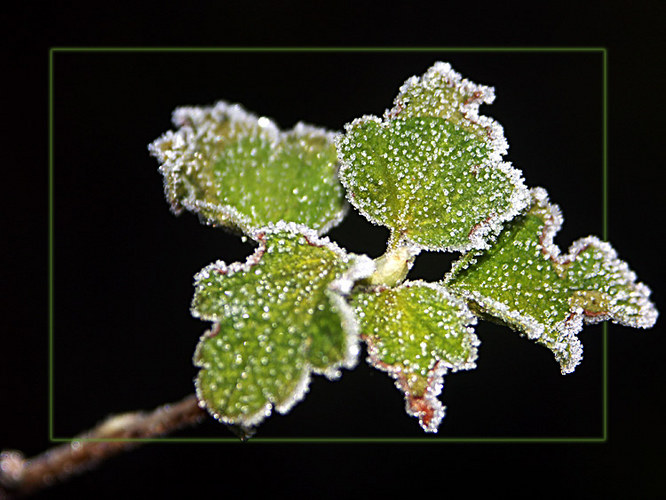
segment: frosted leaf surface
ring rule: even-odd
[[[273,121],[247,112],[240,106],[219,102],[213,107],[175,109],[173,121],[178,130],[168,132],[151,144],[148,149],[161,163],[160,170],[164,177],[166,195],[174,212],[179,213],[184,209],[197,213],[205,223],[239,229],[247,234],[262,226],[282,220],[307,225],[322,234],[342,220],[346,209],[343,191],[337,177],[337,158],[332,133],[300,123],[289,132],[281,132]]]
[[[254,236],[260,245],[244,264],[235,263],[228,266],[221,260],[206,267],[196,275],[192,312],[195,317],[215,322],[213,328],[201,337],[194,356],[195,365],[201,368],[195,382],[198,399],[214,417],[226,423],[237,424],[247,428],[257,424],[271,413],[272,406],[284,414],[303,397],[308,387],[311,372],[322,373],[332,379],[339,377],[341,367],[351,368],[355,365],[358,351],[357,323],[342,294],[351,289],[354,280],[368,276],[374,268],[370,258],[349,255],[326,239],[320,239],[313,230],[294,224],[279,223],[261,229]]]
[[[403,84],[391,110],[385,113],[386,118],[404,118],[429,116],[442,118],[473,134],[489,146],[491,156],[494,161],[499,161],[509,148],[501,126],[491,118],[478,115],[479,104],[493,104],[495,97],[494,88],[476,84],[464,78],[447,63],[437,62],[421,77],[412,77]]]
[[[607,320],[632,327],[647,328],[653,326],[658,315],[656,308],[649,300],[650,291],[643,283],[637,283],[635,275],[609,244],[591,236],[576,241],[564,256],[553,242],[553,237],[561,227],[562,219],[559,208],[549,202],[545,190],[536,187],[532,192],[532,206],[527,214],[509,223],[491,250],[467,254],[454,264],[453,270],[445,278],[446,286],[474,303],[484,313],[501,320],[510,326],[552,350],[564,374],[572,372],[582,359],[582,346],[577,336],[584,322],[591,323]]]
[[[374,367],[387,372],[396,380],[396,386],[405,394],[406,412],[417,417],[425,432],[436,432],[445,411],[437,397],[441,391],[444,375],[449,369],[453,371],[474,368],[479,342],[471,326],[477,321],[462,300],[451,295],[441,286],[420,281],[408,281],[395,288],[378,287],[374,290],[355,294],[353,303],[360,325],[361,336],[368,346],[369,361]]]
[[[369,221],[386,226],[391,230],[393,239],[403,240],[427,250],[463,251],[486,248],[499,232],[503,223],[523,211],[529,203],[529,191],[525,188],[520,172],[501,160],[507,149],[501,126],[490,119],[477,114],[480,102],[492,102],[492,89],[478,86],[460,78],[447,64],[437,63],[421,78],[412,77],[403,86],[393,109],[386,112],[383,119],[372,116],[364,116],[345,126],[345,134],[338,137],[337,144],[341,164],[340,179],[347,190],[349,200]]]

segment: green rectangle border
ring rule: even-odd
[[[54,215],[53,94],[54,56],[56,52],[243,52],[452,52],[597,52],[602,55],[602,101],[603,110],[602,139],[603,143],[602,166],[602,239],[608,240],[608,181],[607,162],[608,138],[607,134],[608,80],[608,50],[603,47],[401,47],[207,47],[53,47],[49,49],[48,64],[49,69],[48,102],[48,159],[49,163],[48,196],[48,313],[49,335],[49,386],[48,390],[49,424],[49,442],[62,443],[87,440],[82,439],[54,437],[54,354],[54,251]],[[438,438],[434,437],[404,438],[251,438],[250,443],[385,443],[390,444],[411,443],[605,443],[608,439],[608,338],[607,323],[603,323],[602,342],[602,415],[602,435],[598,437],[566,437],[556,438],[534,437],[512,438],[508,437],[486,438]],[[222,442],[239,443],[238,438],[165,438],[128,439],[90,439],[86,441],[161,443],[215,443]]]

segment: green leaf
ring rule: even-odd
[[[161,163],[160,170],[164,176],[165,192],[173,211],[178,214],[184,209],[196,213],[208,224],[223,226],[251,234],[259,227],[282,220],[306,225],[316,229],[321,235],[340,222],[346,213],[346,204],[342,190],[337,178],[337,158],[332,133],[300,123],[291,131],[281,132],[271,120],[248,113],[241,106],[218,102],[214,107],[200,108],[178,108],[173,115],[173,122],[179,129],[175,132],[169,131],[149,146],[150,151]]]
[[[374,367],[387,372],[396,380],[396,385],[405,395],[407,413],[418,418],[425,432],[436,432],[446,410],[437,399],[442,387],[444,374],[450,369],[454,371],[474,368],[479,342],[471,327],[476,321],[464,302],[439,285],[418,281],[408,281],[395,288],[377,287],[371,291],[354,294],[353,303],[360,325],[360,332],[368,347],[369,361]]]
[[[201,368],[196,380],[197,397],[213,416],[223,422],[248,427],[254,426],[270,414],[273,406],[281,413],[286,413],[307,391],[311,372],[321,373],[332,379],[340,375],[340,367],[352,368],[355,364],[358,350],[357,325],[351,309],[343,298],[351,289],[355,281],[372,273],[374,266],[369,258],[349,255],[326,239],[320,239],[313,230],[294,224],[279,223],[261,229],[253,237],[261,244],[244,264],[235,263],[228,266],[220,261],[208,266],[196,275],[192,313],[195,317],[216,322],[213,328],[201,337],[194,356],[195,365]]]
[[[658,312],[649,299],[650,291],[643,283],[636,283],[636,276],[618,256],[610,245],[591,236],[578,240],[571,246],[567,255],[560,255],[560,249],[553,244],[553,237],[561,227],[562,219],[559,208],[549,203],[545,190],[536,187],[532,192],[532,206],[527,214],[512,221],[502,233],[493,247],[485,252],[470,253],[461,258],[444,280],[447,287],[474,303],[482,313],[497,318],[522,333],[551,349],[559,363],[563,374],[572,372],[582,359],[582,346],[576,335],[582,328],[583,322],[592,323],[607,320],[633,327],[648,328],[654,325]]]
[[[478,109],[481,104],[492,104],[495,98],[494,88],[476,84],[462,78],[460,74],[454,71],[448,63],[436,62],[421,78],[413,76],[405,82],[394,102],[394,107],[384,115],[388,118],[408,118],[429,116],[441,118],[473,134],[480,140],[489,145],[495,160],[499,161],[501,156],[507,152],[508,145],[504,137],[502,127],[490,118],[478,115]]]
[[[403,241],[423,249],[457,251],[486,248],[499,232],[503,224],[524,210],[529,203],[529,194],[523,183],[520,172],[500,160],[507,148],[501,126],[489,118],[477,115],[480,102],[492,102],[492,89],[471,84],[452,71],[448,64],[437,63],[421,78],[412,78],[402,87],[394,109],[385,113],[383,120],[373,116],[365,116],[345,126],[345,134],[337,140],[338,154],[341,162],[340,179],[347,190],[349,200],[369,221],[389,227],[393,240]]]

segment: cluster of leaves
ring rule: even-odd
[[[646,329],[655,323],[658,313],[649,299],[650,292],[617,256],[609,244],[590,236],[574,243],[566,256],[552,243],[563,219],[542,188],[527,189],[520,172],[502,160],[508,148],[501,125],[477,112],[480,105],[494,101],[494,89],[465,80],[446,63],[436,63],[422,76],[408,79],[384,117],[364,116],[347,124],[342,135],[298,123],[291,131],[281,132],[270,119],[249,114],[239,106],[220,102],[209,108],[178,108],[174,113],[175,132],[169,131],[150,145],[150,152],[160,161],[166,195],[175,214],[185,209],[198,214],[203,222],[245,234],[259,245],[245,263],[213,262],[196,275],[192,314],[213,324],[200,339],[193,360],[200,369],[195,386],[200,403],[218,420],[250,430],[275,410],[285,413],[306,394],[312,371],[333,379],[356,364],[361,340],[366,343],[369,364],[390,374],[405,397],[407,413],[416,417],[425,431],[436,432],[445,412],[438,398],[446,372],[475,368],[479,341],[473,329],[479,316],[497,320],[552,350],[564,373],[570,373],[582,359],[582,348],[577,336],[584,322],[610,321]],[[348,207],[347,201],[371,222],[388,227],[391,233],[386,253],[376,260],[348,253],[322,235],[342,220]],[[409,269],[421,250],[462,252],[461,257],[439,283],[406,280]]]

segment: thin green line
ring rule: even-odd
[[[603,90],[602,94],[603,104],[603,148],[602,152],[603,164],[603,193],[602,200],[603,204],[602,227],[602,238],[608,242],[608,55],[605,48],[602,53],[603,67]],[[603,325],[602,344],[603,356],[602,368],[603,374],[602,393],[603,415],[603,436],[606,441],[608,438],[608,337],[608,326],[606,322]]]
[[[343,438],[253,438],[247,443],[266,444],[297,443],[310,443],[315,444],[324,443],[337,444],[360,443],[374,443],[378,444],[389,443],[434,444],[447,443],[475,443],[479,444],[508,443],[560,443],[564,444],[573,443],[602,443],[606,441],[603,437],[561,438],[443,438],[439,439],[417,438]],[[222,442],[233,443],[243,443],[239,439],[233,438],[149,438],[107,439],[75,439],[57,438],[51,441],[61,443],[84,442],[123,442],[146,443],[218,443]]]
[[[608,323],[603,323],[602,340],[602,399],[603,411],[602,434],[604,441],[608,439],[608,393]]]
[[[53,148],[54,56],[56,52],[84,53],[117,52],[244,52],[248,53],[259,52],[435,52],[540,52],[544,53],[563,52],[601,52],[603,60],[603,198],[602,236],[607,240],[607,50],[603,47],[52,47],[49,51],[49,380],[49,440],[55,443],[69,443],[77,441],[157,443],[240,443],[237,438],[171,438],[95,439],[54,438],[54,259],[53,255],[54,239],[54,166]],[[545,438],[392,438],[254,438],[249,442],[256,443],[458,443],[605,443],[608,436],[608,401],[607,324],[603,324],[603,437]]]
[[[48,314],[49,328],[49,405],[49,438],[52,442],[54,431],[54,410],[53,406],[54,400],[53,332],[54,324],[54,278],[53,274],[54,264],[53,252],[54,242],[54,194],[53,143],[53,62],[53,50],[49,50],[49,116],[48,128],[49,132],[48,145],[49,168],[48,199],[49,206],[48,233],[49,240],[48,249],[48,306],[49,310]]]
[[[604,47],[55,47],[51,50],[65,52],[191,52],[195,51],[200,52],[307,52],[420,52],[452,51],[465,52],[595,52],[604,51]]]
[[[608,141],[608,82],[608,65],[607,52],[605,49],[602,54],[603,60],[603,86],[602,97],[603,113],[602,117],[603,123],[603,148],[602,155],[603,161],[602,165],[603,171],[603,196],[602,201],[603,205],[602,228],[602,237],[606,242],[608,239],[608,216],[607,212],[608,206],[608,168],[607,163],[608,159],[607,155]]]
[[[476,443],[480,444],[489,443],[564,443],[581,443],[602,442],[602,438],[446,438],[434,439],[412,438],[306,438],[253,438],[252,441],[259,443],[284,443],[288,442],[305,443],[403,443],[426,444],[457,443]]]

